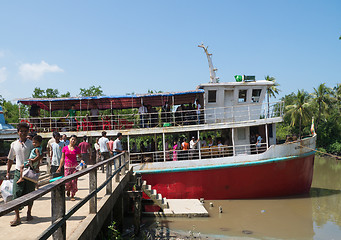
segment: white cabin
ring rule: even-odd
[[[268,118],[269,110],[265,109],[263,103],[266,95],[267,89],[273,85],[273,82],[261,80],[260,81],[215,83],[202,84],[197,87],[204,90],[204,98],[205,120],[207,124],[230,122],[256,122],[261,119]],[[236,153],[243,154],[250,152],[249,148],[250,144],[251,134],[259,133],[263,139],[263,143],[266,142],[270,145],[276,144],[275,124],[264,125],[260,126],[249,126],[246,123],[244,126],[236,127],[232,130],[233,145],[244,146],[236,150]],[[265,139],[267,135],[269,139]]]

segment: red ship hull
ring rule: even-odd
[[[158,172],[142,173],[142,178],[147,181],[147,184],[152,185],[152,189],[155,189],[165,197],[172,199],[197,199],[201,198],[208,199],[239,199],[262,198],[276,197],[294,195],[308,193],[312,183],[314,159],[314,154],[307,155],[283,160],[274,160],[260,161],[250,164],[235,164],[204,169],[203,168],[175,171],[174,170]]]

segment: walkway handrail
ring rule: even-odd
[[[113,177],[117,177],[119,172],[125,171],[129,166],[129,153],[122,153],[113,157],[101,162],[97,163],[92,166],[70,175],[57,180],[37,190],[22,196],[7,203],[0,206],[0,217],[13,211],[23,206],[27,205],[31,202],[47,194],[47,193],[55,191],[59,189],[61,193],[64,197],[64,209],[65,207],[65,187],[65,183],[70,181],[76,178],[78,178],[87,174],[95,173],[97,176],[97,168],[106,165],[107,167],[107,177],[105,181],[97,188],[97,179],[95,180],[96,182],[94,189],[89,185],[90,193],[86,197],[79,202],[65,214],[61,217],[55,219],[52,212],[52,220],[53,224],[42,233],[39,237],[39,239],[47,239],[59,228],[66,224],[66,220],[70,218],[75,212],[90,200],[94,198],[97,193],[110,183]],[[121,161],[119,161],[120,166],[114,172],[109,174],[109,171],[112,171],[111,165],[114,161],[122,158],[124,156],[124,163],[120,164]],[[52,205],[54,205],[53,193],[51,196]],[[94,211],[97,212],[97,208],[95,205]],[[65,232],[60,234],[65,236]],[[52,206],[51,211],[55,208]],[[90,205],[90,213],[92,211]]]

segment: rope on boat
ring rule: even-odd
[[[304,146],[300,145],[300,147],[306,148],[310,150],[312,150],[316,152],[318,152],[322,154],[327,155],[334,158],[341,160],[341,157],[336,155],[331,154],[326,152],[319,151],[319,150]]]

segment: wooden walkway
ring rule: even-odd
[[[13,239],[13,240],[26,239],[36,239],[52,224],[51,207],[51,191],[36,200],[34,202],[32,213],[34,219],[30,221],[26,221],[26,216],[27,206],[20,210],[21,224],[15,227],[11,227],[10,223],[14,218],[15,214],[14,211],[0,217],[0,234],[8,240]],[[89,220],[86,219],[96,214],[89,214],[90,202],[89,200],[66,221],[66,239],[78,239],[79,229],[84,228],[84,224]],[[66,197],[65,206],[67,212],[75,206],[89,194],[89,174],[86,174],[78,178],[78,191],[76,194],[76,201],[70,201],[70,199]],[[99,212],[101,208],[108,199],[107,188],[105,187],[97,193],[97,209]],[[119,177],[119,179],[115,177],[111,179],[112,185],[112,193],[115,192],[116,188],[121,189],[120,184],[123,178],[125,183],[129,177],[126,173]],[[105,182],[107,177],[106,172],[102,173],[103,172],[97,168],[97,188]],[[2,198],[0,198],[0,207],[5,206]],[[3,166],[1,166],[0,170],[3,170]],[[48,238],[52,240],[52,237]]]

